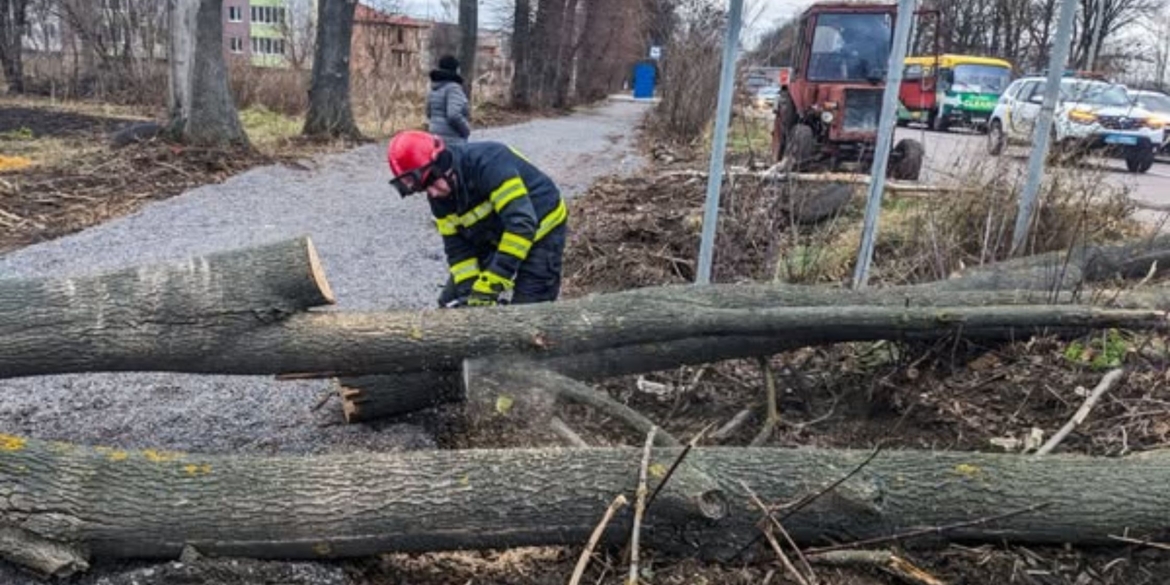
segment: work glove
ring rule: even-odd
[[[495,295],[473,291],[466,301],[468,306],[476,307],[495,306],[498,302],[498,295]]]
[[[472,290],[468,298],[468,306],[494,306],[498,303],[499,295],[506,290],[512,288],[513,284],[510,280],[499,276],[489,271],[483,271],[472,286]]]

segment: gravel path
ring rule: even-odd
[[[309,234],[317,247],[340,308],[358,310],[432,306],[445,276],[441,244],[422,198],[400,199],[389,187],[384,142],[316,160],[308,171],[281,166],[257,168],[219,184],[201,187],[175,198],[153,204],[138,213],[59,239],[0,256],[0,278],[76,275],[187,257]],[[155,374],[95,374],[0,380],[0,430],[17,435],[111,446],[225,453],[318,453],[335,451],[415,449],[433,447],[433,440],[423,428],[411,424],[349,425],[327,424],[340,419],[336,402],[314,414],[309,409],[328,388],[327,381],[277,382],[268,377]],[[474,138],[507,141],[548,171],[569,197],[580,193],[601,175],[635,170],[642,162],[632,142],[645,105],[612,101],[570,116],[475,132]],[[0,580],[11,582],[10,568],[0,564]],[[145,582],[141,573],[113,580]],[[93,573],[84,581],[112,582]]]

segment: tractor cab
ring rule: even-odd
[[[772,145],[776,160],[787,161],[796,169],[808,169],[824,162],[833,170],[846,163],[855,163],[867,170],[871,163],[876,142],[889,56],[891,52],[897,4],[835,2],[818,2],[805,10],[798,20],[798,37],[790,67],[780,72],[781,92],[777,102]],[[891,153],[892,176],[897,179],[917,179],[921,163],[921,144],[902,141]]]

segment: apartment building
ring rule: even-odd
[[[230,59],[242,59],[254,66],[265,67],[279,67],[302,66],[306,60],[306,51],[302,47],[311,46],[312,39],[308,38],[312,33],[311,23],[316,11],[316,0],[223,0],[223,31],[225,55]]]

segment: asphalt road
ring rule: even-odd
[[[1011,146],[1001,157],[992,157],[988,154],[986,136],[963,130],[941,133],[912,127],[898,130],[897,138],[912,137],[923,142],[927,154],[922,181],[937,184],[961,182],[979,169],[986,169],[990,172],[1022,174],[1026,171],[1030,147]],[[1078,171],[1099,176],[1103,183],[1126,189],[1131,199],[1145,210],[1143,216],[1163,215],[1154,211],[1170,212],[1170,162],[1164,160],[1157,163],[1145,174],[1136,174],[1126,171],[1124,160],[1090,157],[1079,167]],[[1047,172],[1072,172],[1066,167],[1058,167]]]

